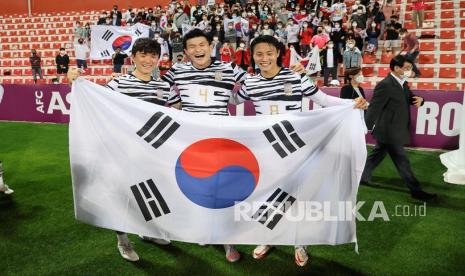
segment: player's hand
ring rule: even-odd
[[[354,109],[360,109],[364,110],[368,109],[368,102],[363,97],[359,97],[355,99],[354,98],[355,106],[354,104]]]
[[[413,96],[413,101],[414,99],[413,103],[416,107],[420,107],[423,102],[423,98],[418,96]]]
[[[122,75],[122,73],[112,73],[111,75],[111,79],[117,78],[118,77]]]
[[[295,64],[288,69],[290,69],[294,72],[298,73],[300,74],[305,73],[305,68],[300,62],[296,64]]]
[[[70,83],[71,83],[80,76],[80,71],[79,73],[78,69],[70,69],[67,74],[67,77]]]

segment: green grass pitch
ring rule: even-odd
[[[355,253],[353,244],[337,246],[314,246],[310,248],[311,260],[305,268],[297,267],[294,262],[293,248],[289,246],[280,246],[272,250],[269,256],[262,260],[254,260],[251,255],[254,246],[237,246],[243,255],[239,262],[231,264],[225,260],[223,248],[216,246],[201,247],[196,244],[174,242],[169,246],[158,246],[142,242],[134,235],[130,236],[141,259],[138,263],[128,263],[120,257],[116,247],[116,238],[112,231],[87,225],[75,220],[74,215],[68,151],[68,125],[60,125],[1,122],[0,127],[0,160],[4,161],[5,181],[16,191],[12,196],[0,195],[0,275],[160,275],[164,274],[241,275],[279,275],[315,273],[336,275],[359,274],[407,275],[418,274],[465,275],[465,186],[444,184],[442,177],[445,168],[441,165],[436,152],[410,151],[409,154],[413,169],[426,191],[437,193],[440,200],[426,205],[426,216],[394,216],[396,205],[409,206],[410,212],[421,204],[410,198],[391,161],[388,157],[375,172],[374,181],[382,184],[380,188],[360,186],[358,200],[366,202],[361,213],[367,218],[374,201],[382,200],[390,217],[390,222],[377,219],[371,222],[359,220],[357,227],[360,254]]]

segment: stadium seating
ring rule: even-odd
[[[411,21],[411,13],[408,5],[413,1],[410,0],[406,1],[396,1],[400,10],[400,20],[409,31],[414,33],[419,37],[422,35],[430,35],[437,38],[420,38],[420,54],[417,60],[417,65],[422,74],[419,78],[409,80],[412,87],[421,89],[455,90],[465,88],[465,1],[444,1],[426,0],[427,8],[425,22],[430,23],[430,27],[416,28],[415,23]],[[375,84],[388,74],[390,70],[385,66],[389,63],[391,56],[388,56],[380,49],[377,54],[377,58],[376,62],[365,63],[361,66],[371,68],[363,70],[367,80]],[[374,77],[369,77],[365,72],[369,72]]]
[[[46,84],[50,83],[52,78],[56,77],[55,57],[60,47],[65,47],[71,60],[71,67],[75,66],[76,62],[73,47],[73,30],[75,21],[80,20],[83,24],[96,22],[101,11],[77,11],[64,13],[57,12],[49,13],[35,13],[31,18],[24,14],[11,15],[0,17],[0,83],[31,83],[32,75],[29,60],[31,49],[36,49],[42,60],[42,66]],[[465,85],[465,25],[465,0],[456,0],[450,1],[426,0],[427,8],[425,19],[427,23],[431,23],[430,27],[417,28],[411,17],[410,4],[411,0],[404,1],[396,0],[400,13],[400,20],[409,31],[418,35],[431,35],[437,38],[420,39],[420,54],[417,61],[417,65],[422,73],[421,77],[408,80],[413,87],[425,89],[439,89],[450,90],[455,88],[460,89]],[[365,87],[372,87],[390,72],[388,64],[393,55],[384,52],[382,46],[384,41],[379,41],[380,46],[375,56],[364,55],[363,62],[363,73],[366,78]],[[111,60],[88,60],[89,69],[85,72],[85,77],[98,83],[103,83],[109,80],[112,71]],[[317,77],[316,82],[321,83],[321,77]],[[347,1],[349,7],[354,2]],[[342,84],[342,73],[339,80]]]

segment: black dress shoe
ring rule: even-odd
[[[438,195],[429,193],[422,191],[411,192],[412,199],[413,198],[423,201],[429,201],[437,198],[437,196]]]

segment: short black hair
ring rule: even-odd
[[[63,51],[66,49],[62,47],[58,50]]]
[[[279,55],[277,61],[277,65],[281,67],[282,67],[282,57],[285,51],[285,49],[284,45],[280,42],[273,36],[266,35],[263,35],[259,36],[253,40],[250,47],[252,59],[251,58],[252,68],[255,68],[255,62],[253,58],[255,46],[261,43],[265,43],[271,45],[276,48],[279,52]]]
[[[212,40],[210,36],[202,30],[195,28],[194,29],[188,32],[184,35],[183,40],[183,46],[185,50],[187,47],[187,42],[190,38],[191,39],[198,37],[205,37],[209,44],[211,44]]]
[[[360,67],[350,67],[352,68],[347,68],[345,71],[345,77],[348,79],[353,79],[349,76],[354,76],[360,73],[361,69]]]
[[[390,62],[390,67],[391,71],[394,71],[394,66],[403,67],[406,62],[412,64],[413,64],[413,61],[409,58],[406,57],[402,55],[398,55],[394,57],[393,57]]]
[[[140,52],[146,54],[153,54],[159,57],[161,52],[161,48],[157,41],[153,40],[149,38],[138,38],[135,42],[132,49],[132,55],[136,55],[136,53]]]

